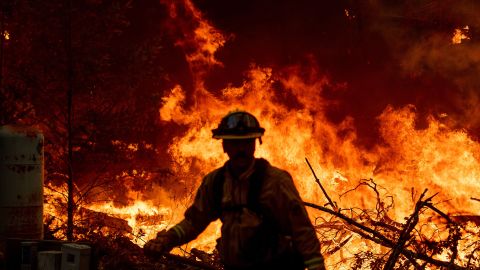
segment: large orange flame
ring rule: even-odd
[[[409,216],[420,193],[427,187],[431,193],[440,193],[434,201],[449,214],[477,214],[480,210],[480,203],[471,199],[480,188],[480,144],[472,139],[465,131],[453,129],[446,125],[447,115],[439,117],[429,116],[427,128],[416,129],[416,115],[414,105],[397,108],[388,105],[378,117],[378,126],[382,141],[372,148],[365,148],[358,144],[354,119],[350,117],[340,123],[329,122],[326,113],[326,107],[336,105],[321,96],[326,87],[340,91],[349,85],[333,82],[314,65],[310,67],[291,66],[287,68],[275,68],[252,65],[241,86],[224,88],[219,94],[213,94],[205,88],[204,75],[212,65],[222,65],[215,57],[215,51],[225,43],[225,37],[208,22],[189,0],[170,4],[172,19],[176,16],[177,5],[182,5],[196,25],[177,43],[184,48],[195,80],[195,89],[188,93],[178,84],[163,97],[159,112],[160,119],[167,123],[173,122],[186,128],[186,132],[169,143],[169,153],[175,162],[172,169],[177,178],[184,180],[178,185],[186,185],[192,192],[199,184],[202,176],[225,162],[227,158],[223,152],[220,141],[212,139],[211,129],[215,128],[223,115],[232,110],[239,109],[248,111],[255,115],[266,130],[262,145],[257,146],[256,157],[264,157],[274,165],[287,170],[291,173],[303,199],[322,205],[327,202],[305,163],[305,156],[309,159],[327,192],[340,208],[374,209],[377,202],[372,190],[360,188],[346,196],[341,196],[356,187],[361,179],[373,179],[378,186],[382,197],[390,197],[395,206],[387,213],[394,221],[402,223],[404,217]],[[135,232],[141,230],[147,234],[145,240],[155,236],[155,231],[169,227],[182,218],[181,213],[191,201],[191,196],[182,204],[170,199],[174,196],[167,187],[156,187],[155,192],[163,194],[163,200],[139,201],[126,208],[116,208],[112,203],[91,205],[87,207],[125,219]],[[328,258],[329,264],[336,264],[360,250],[382,250],[380,246],[373,244],[355,235],[338,256]],[[207,250],[213,249],[220,225],[216,223],[207,229],[190,247],[201,247]],[[140,215],[155,216],[164,215],[165,219],[156,224],[139,222],[135,217]],[[187,95],[193,95],[195,101],[193,105],[187,105]],[[311,211],[312,218],[326,214]]]

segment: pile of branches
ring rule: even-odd
[[[354,251],[352,256],[345,256],[349,262],[344,261],[338,262],[343,265],[346,263],[354,269],[427,269],[480,269],[480,234],[477,226],[469,226],[469,223],[478,225],[479,216],[449,216],[436,207],[433,200],[437,194],[427,196],[428,188],[420,195],[410,216],[406,217],[404,223],[399,223],[390,218],[387,213],[394,203],[386,204],[382,199],[377,185],[373,179],[362,179],[357,187],[347,192],[351,192],[362,186],[369,188],[376,194],[376,210],[352,209],[342,209],[328,195],[307,160],[317,183],[329,202],[322,206],[312,203],[305,202],[306,206],[328,213],[329,218],[320,220],[316,228],[324,248],[324,255],[331,256],[346,247],[356,236],[368,241],[381,248]],[[435,232],[432,237],[432,225]],[[427,221],[429,224],[423,223],[419,221]]]

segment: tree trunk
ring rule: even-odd
[[[72,139],[73,99],[73,62],[71,34],[72,28],[71,16],[72,12],[72,4],[71,0],[66,0],[66,33],[65,40],[67,64],[67,134],[67,170],[68,178],[67,182],[68,188],[67,215],[67,229],[66,234],[69,241],[73,241],[73,230],[74,206],[73,181],[72,152]]]
[[[3,85],[3,70],[4,56],[4,52],[5,32],[5,26],[4,28],[5,20],[5,7],[3,6],[1,6],[2,10],[1,9],[0,20],[0,89],[2,89]]]

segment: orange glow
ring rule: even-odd
[[[91,204],[86,207],[92,210],[109,214],[111,216],[126,220],[132,229],[131,234],[135,236],[144,233],[148,238],[142,240],[146,241],[156,235],[156,232],[165,229],[168,225],[169,220],[172,215],[172,209],[167,207],[159,207],[151,205],[149,202],[137,201],[133,203],[135,204],[124,207],[115,207],[113,203]],[[143,246],[143,241],[135,238],[134,241]]]

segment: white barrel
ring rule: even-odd
[[[43,239],[43,184],[44,172],[43,135],[36,130],[30,128],[11,126],[1,126],[0,132],[0,237],[12,238],[35,239]]]

